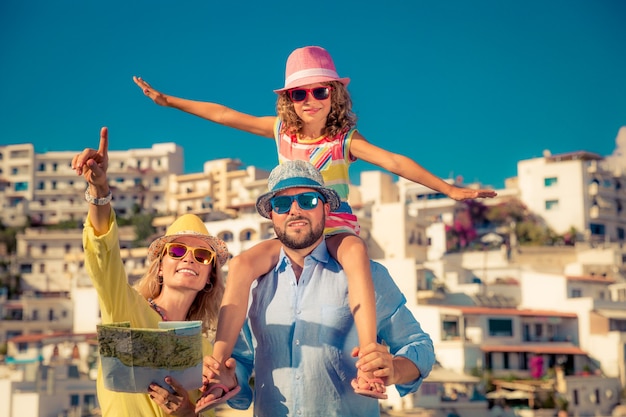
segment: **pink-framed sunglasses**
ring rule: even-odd
[[[311,96],[317,100],[325,100],[330,97],[330,93],[333,88],[330,86],[321,86],[307,89],[305,88],[296,88],[288,90],[288,94],[292,102],[300,102],[306,100],[307,94],[311,94]]]

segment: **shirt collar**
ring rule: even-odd
[[[330,255],[329,254],[325,240],[324,238],[321,243],[316,247],[313,250],[307,257],[311,257],[316,261],[324,264],[328,263]],[[279,260],[277,264],[274,268],[275,272],[276,271],[284,270],[285,267],[291,263],[291,262],[285,253],[283,247],[281,247],[280,255]]]

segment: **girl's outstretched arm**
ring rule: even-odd
[[[405,156],[387,151],[370,143],[359,133],[355,132],[352,139],[350,147],[350,152],[356,157],[365,161],[376,165],[406,179],[423,185],[429,188],[442,193],[455,200],[460,201],[468,199],[496,197],[497,193],[495,191],[486,189],[472,189],[460,187],[450,184],[433,174],[411,159]]]
[[[191,100],[164,94],[151,86],[146,81],[139,77],[134,76],[133,80],[137,86],[141,88],[145,95],[152,99],[156,104],[167,107],[171,107],[216,123],[264,137],[274,138],[273,130],[276,117],[272,116],[259,117],[240,112],[220,104],[215,103]]]

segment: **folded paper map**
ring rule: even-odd
[[[188,390],[196,389],[202,386],[202,344],[201,321],[173,321],[159,323],[159,329],[131,328],[129,322],[124,322],[98,325],[97,330],[100,358],[105,388],[114,391],[136,393],[146,393],[150,384],[154,382],[165,388],[170,388],[164,381],[165,376],[171,376]]]

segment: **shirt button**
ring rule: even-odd
[[[299,380],[300,380],[300,375],[296,375],[296,379]]]
[[[297,339],[296,338],[295,343],[298,347],[300,344],[300,343],[299,339]]]
[[[299,415],[303,414],[302,413],[302,412],[299,408],[297,411],[298,416]]]

